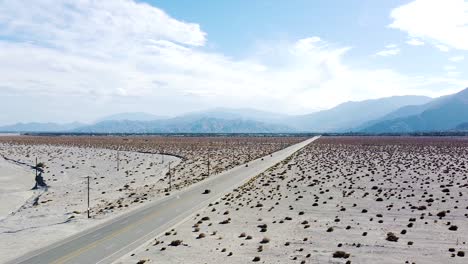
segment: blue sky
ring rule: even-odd
[[[360,47],[364,49],[371,48],[379,49],[388,41],[394,40],[405,35],[391,30],[382,30],[390,23],[389,10],[406,1],[335,1],[310,1],[306,0],[278,1],[218,1],[214,0],[200,1],[195,5],[190,1],[160,1],[154,0],[146,2],[161,8],[175,18],[191,22],[196,21],[208,35],[209,47],[214,49],[240,58],[246,56],[257,40],[300,39],[312,36],[319,36],[324,39],[347,42],[352,46]],[[373,35],[368,34],[373,31]]]
[[[7,0],[0,2],[0,95],[5,103],[0,106],[0,111],[11,113],[0,117],[0,125],[20,121],[92,121],[104,115],[120,112],[141,111],[163,115],[173,115],[216,107],[251,108],[293,114],[307,113],[331,107],[343,102],[399,95],[417,95],[440,96],[458,91],[468,86],[468,2],[463,0],[323,1],[292,0],[288,1],[191,1],[185,0],[155,1],[114,0],[104,1],[38,0],[33,2]]]
[[[404,72],[414,74],[426,74],[443,73],[445,69],[439,64],[444,64],[454,54],[459,55],[457,51],[445,53],[434,51],[433,46],[415,47],[405,44],[409,36],[404,32],[387,27],[393,22],[390,16],[390,10],[411,2],[407,0],[377,1],[373,0],[354,0],[344,1],[340,0],[322,1],[295,0],[289,1],[218,1],[214,0],[200,1],[195,6],[192,1],[164,1],[150,0],[146,2],[161,8],[177,19],[188,21],[196,21],[208,35],[208,50],[219,52],[240,59],[249,55],[255,51],[255,45],[262,42],[302,39],[311,36],[316,36],[341,45],[353,47],[351,51],[346,54],[345,59],[350,63],[372,67],[395,67]],[[373,58],[368,55],[382,50],[385,45],[398,44],[402,55],[384,59]]]

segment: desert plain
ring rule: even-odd
[[[259,175],[252,175],[251,180],[229,192],[199,211],[119,259],[115,263],[375,263],[467,263],[468,235],[468,138],[459,137],[348,137],[322,137]],[[0,180],[1,184],[0,229],[0,252],[3,262],[42,247],[131,211],[139,207],[175,193],[216,174],[269,154],[305,139],[300,137],[53,137],[8,136],[0,138]],[[43,176],[48,188],[31,189],[34,185],[34,169],[36,156],[43,165]],[[87,176],[91,176],[91,219],[86,216]]]
[[[183,223],[174,227],[120,260],[116,263],[467,263],[468,239],[468,173],[467,168],[468,140],[463,138],[397,137],[322,137],[294,155],[218,200]]]
[[[0,195],[1,199],[0,212],[0,262],[6,262],[31,251],[39,249],[84,230],[91,228],[138,208],[149,202],[153,202],[227,169],[237,166],[268,154],[305,139],[300,137],[283,138],[273,137],[260,138],[256,137],[159,137],[155,136],[121,137],[49,137],[8,135],[0,137]],[[40,174],[48,186],[32,189],[35,185],[36,159],[39,165]],[[88,177],[90,181],[90,218],[87,217]]]

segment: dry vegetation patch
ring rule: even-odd
[[[223,212],[229,211],[229,224],[198,225],[202,233],[216,232],[217,236],[208,236],[202,241],[197,240],[197,233],[191,232],[199,217],[180,225],[177,236],[191,245],[179,251],[167,250],[161,255],[158,246],[148,252],[138,252],[138,256],[151,258],[161,263],[170,263],[174,257],[200,263],[247,263],[253,261],[270,263],[465,263],[468,233],[468,142],[467,138],[395,137],[323,137],[301,151],[218,200],[200,214],[207,217],[214,223],[221,223],[227,219]],[[131,263],[134,259],[127,257],[121,261]]]

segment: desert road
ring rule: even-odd
[[[42,249],[27,254],[8,263],[56,263],[79,263],[83,264],[96,263],[111,263],[120,257],[126,254],[165,231],[174,225],[189,217],[195,212],[239,186],[254,176],[259,174],[276,164],[280,162],[318,138],[314,137],[276,152],[271,155],[249,162],[248,167],[242,165],[210,177],[203,181],[197,183],[184,190],[172,194],[162,199],[144,206],[96,227],[89,229]],[[207,194],[202,193],[207,189],[211,191]]]

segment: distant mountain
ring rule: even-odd
[[[84,125],[84,124],[76,122],[72,123],[63,124],[53,123],[44,123],[32,122],[30,123],[19,123],[11,125],[3,126],[0,127],[0,132],[19,132],[17,133],[24,132],[60,132],[67,131],[75,129]]]
[[[433,99],[423,96],[398,96],[354,102],[347,102],[330,109],[305,115],[293,116],[245,108],[241,109],[216,108],[204,111],[190,113],[173,118],[169,118],[140,112],[115,114],[104,118],[92,125],[85,125],[78,123],[63,124],[49,123],[20,123],[8,126],[0,127],[0,132],[76,132],[99,133],[260,133],[305,132],[359,132],[376,133],[449,131],[465,129],[468,118],[468,88],[458,93]]]
[[[468,122],[468,87],[458,93],[438,98],[426,104],[416,107],[408,107],[400,109],[389,115],[396,117],[383,120],[379,120],[362,129],[361,132],[374,133],[387,133],[410,132],[448,131],[453,129],[462,123]]]
[[[129,112],[125,113],[120,113],[107,116],[101,118],[96,121],[97,124],[97,122],[108,121],[121,121],[125,120],[136,121],[149,121],[156,120],[165,119],[169,118],[165,116],[160,116],[142,112]]]
[[[468,122],[464,122],[466,123],[462,123],[456,126],[454,130],[457,131],[468,131]]]
[[[355,131],[360,131],[366,128],[383,121],[389,120],[406,117],[420,114],[426,110],[442,102],[452,95],[446,95],[448,96],[443,96],[432,100],[427,103],[418,105],[410,105],[404,106],[382,117],[365,123],[353,130]]]
[[[424,104],[430,101],[431,97],[419,96],[395,96],[385,98],[343,103],[331,109],[317,112],[311,114],[291,117],[284,121],[285,124],[300,130],[318,132],[345,132],[360,126],[365,123],[383,116],[404,106]]]
[[[93,125],[77,128],[72,132],[91,133],[270,133],[293,132],[294,130],[286,126],[282,125],[269,124],[261,122],[249,120],[235,119],[228,120],[224,119],[203,117],[198,119],[194,119],[189,121],[184,117],[151,121],[131,121],[127,120],[121,121],[105,121],[97,123]]]
[[[280,122],[288,117],[288,115],[257,110],[256,109],[244,108],[235,109],[231,108],[215,108],[208,110],[190,113],[183,115],[179,117],[185,120],[194,120],[202,118],[213,118],[229,120],[241,119],[242,120],[249,120],[262,122],[269,123],[276,123]]]

